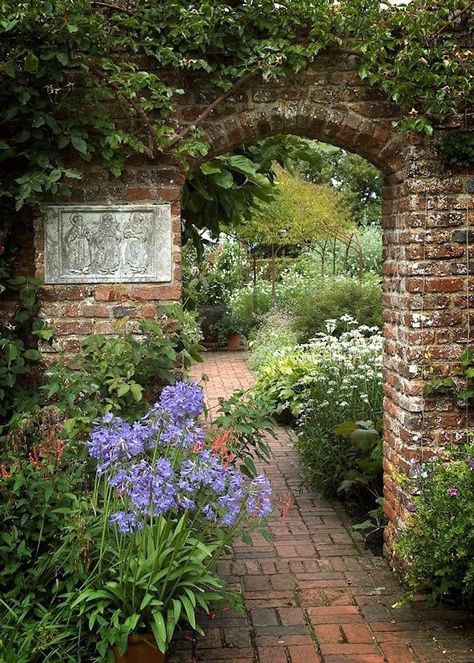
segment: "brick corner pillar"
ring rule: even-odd
[[[474,250],[474,173],[449,172],[433,147],[425,144],[411,147],[407,150],[404,180],[396,186],[386,185],[384,195],[384,313],[385,335],[384,380],[384,509],[389,521],[385,534],[385,553],[392,565],[397,566],[392,543],[407,517],[406,505],[410,498],[410,490],[402,479],[411,473],[413,460],[425,460],[439,453],[445,445],[464,441],[470,422],[468,412],[460,409],[451,398],[426,396],[425,388],[432,376],[450,376],[459,366],[460,354],[469,341],[469,326],[474,320],[470,310],[474,305],[474,297],[471,293]]]
[[[90,334],[114,335],[125,330],[134,333],[139,332],[140,320],[156,318],[164,305],[181,301],[181,232],[180,203],[184,176],[174,166],[147,163],[144,157],[143,162],[129,167],[119,179],[113,179],[101,169],[90,168],[76,186],[71,197],[64,201],[64,205],[79,208],[86,205],[106,205],[113,212],[115,205],[131,211],[138,206],[146,206],[168,203],[171,208],[171,280],[159,282],[129,282],[118,279],[116,283],[93,283],[49,284],[40,287],[40,315],[56,335],[52,344],[42,343],[40,348],[49,362],[58,352],[73,353],[79,349],[81,340]],[[36,277],[43,281],[45,277],[44,258],[44,218],[38,215],[34,222],[35,234],[35,257]]]

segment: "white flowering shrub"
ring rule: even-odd
[[[322,334],[305,347],[314,360],[315,367],[306,375],[300,379],[298,386],[305,397],[299,412],[300,424],[316,415],[323,428],[332,427],[347,419],[379,419],[382,411],[382,368],[383,338],[377,328],[361,326],[347,330],[338,338],[330,333]],[[354,322],[347,316],[343,316],[342,321],[351,326]],[[336,321],[327,321],[329,333],[334,327]]]
[[[382,404],[382,364],[383,340],[380,333],[370,334],[374,329],[359,327],[343,333],[339,339],[328,334],[311,344],[312,351],[319,354],[319,365],[312,375],[304,377],[301,381],[305,386],[305,399],[299,413],[297,444],[307,477],[326,494],[355,493],[376,496],[380,494],[382,477],[382,449],[381,426]],[[351,434],[342,434],[341,429],[354,427],[370,430]],[[340,425],[348,421],[346,426]]]
[[[333,430],[343,422],[364,422],[364,427],[376,429],[382,413],[382,367],[383,339],[378,329],[359,325],[347,315],[338,320],[327,320],[327,333],[319,335],[306,345],[286,345],[278,349],[258,366],[258,350],[253,363],[258,375],[254,389],[256,394],[271,399],[276,413],[289,412],[297,420],[297,443],[308,478],[328,494],[363,486],[372,492],[378,492],[381,475],[381,437],[377,434],[365,436],[369,444],[355,444],[351,437],[339,434]],[[343,322],[347,330],[338,337],[334,335],[334,329]]]
[[[304,421],[317,409],[321,420],[326,420],[333,426],[347,418],[374,418],[379,415],[382,406],[381,393],[383,340],[378,329],[358,325],[348,316],[343,316],[340,320],[348,329],[339,338],[333,334],[337,321],[327,320],[327,333],[318,335],[312,342],[297,346],[289,329],[286,337],[276,329],[272,331],[266,326],[266,338],[261,334],[257,336],[251,347],[251,366],[258,372],[254,391],[266,394],[273,402],[277,413],[287,408],[299,421]],[[266,341],[270,347],[275,343],[273,351],[260,350]],[[286,338],[278,348],[278,343],[282,338]]]

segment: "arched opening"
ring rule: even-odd
[[[382,347],[382,247],[381,202],[382,178],[379,170],[358,156],[335,147],[291,135],[276,135],[204,163],[188,176],[182,200],[183,228],[183,304],[199,313],[207,350],[247,350],[246,362],[257,377],[248,401],[261,401],[262,411],[268,407],[279,422],[289,424],[298,431],[294,441],[302,460],[302,477],[324,495],[342,499],[360,523],[367,522],[367,513],[377,511],[378,522],[367,528],[367,543],[382,553]],[[225,361],[220,354],[215,361]]]

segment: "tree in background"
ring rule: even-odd
[[[274,199],[276,191],[276,165],[291,172],[305,170],[309,172],[319,172],[324,168],[325,156],[339,151],[335,148],[293,135],[276,135],[249,146],[244,146],[235,152],[217,157],[203,164],[188,177],[183,194],[182,210],[184,242],[191,238],[198,249],[202,243],[203,234],[207,231],[216,239],[223,228],[239,232],[240,226],[252,218],[253,213],[261,203],[267,203]]]
[[[355,229],[351,221],[350,212],[343,196],[334,188],[326,184],[314,184],[278,166],[274,168],[276,176],[273,198],[266,202],[262,202],[253,208],[250,219],[240,225],[237,235],[253,248],[254,286],[256,281],[256,249],[259,244],[270,248],[272,261],[271,279],[272,285],[272,300],[275,301],[276,273],[276,258],[281,247],[295,246],[300,248],[306,245],[325,245],[330,241],[338,241],[349,247]],[[323,271],[325,251],[322,255]]]
[[[365,159],[355,154],[349,153],[341,149],[334,148],[334,150],[323,152],[322,167],[310,168],[301,163],[302,172],[307,180],[317,183],[328,183],[344,195],[345,200],[349,207],[352,219],[358,226],[380,224],[381,218],[381,208],[382,176],[379,170]]]
[[[261,205],[271,203],[276,195],[276,166],[300,175],[310,182],[328,186],[337,191],[355,224],[359,226],[380,224],[382,178],[378,169],[361,157],[332,146],[291,135],[277,135],[242,148],[233,153],[220,156],[201,165],[188,179],[184,190],[182,206],[184,242],[191,238],[199,250],[204,232],[208,231],[216,239],[223,228],[237,232],[250,220]]]

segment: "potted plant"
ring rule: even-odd
[[[249,519],[247,527],[255,526],[271,511],[269,483],[265,476],[246,478],[222,453],[222,445],[207,446],[203,430],[197,420],[204,408],[202,391],[194,383],[179,383],[164,388],[158,402],[142,419],[132,424],[108,414],[90,435],[89,454],[98,463],[91,510],[101,522],[100,544],[97,557],[88,579],[73,604],[90,628],[97,636],[97,650],[102,659],[124,663],[161,663],[179,622],[185,621],[202,634],[195,617],[198,610],[209,611],[209,604],[219,604],[228,596],[223,583],[214,570],[220,555],[227,550],[243,520]]]
[[[242,337],[247,327],[242,319],[232,311],[227,311],[221,319],[215,326],[218,339],[221,345],[226,347],[231,350],[240,350]]]

